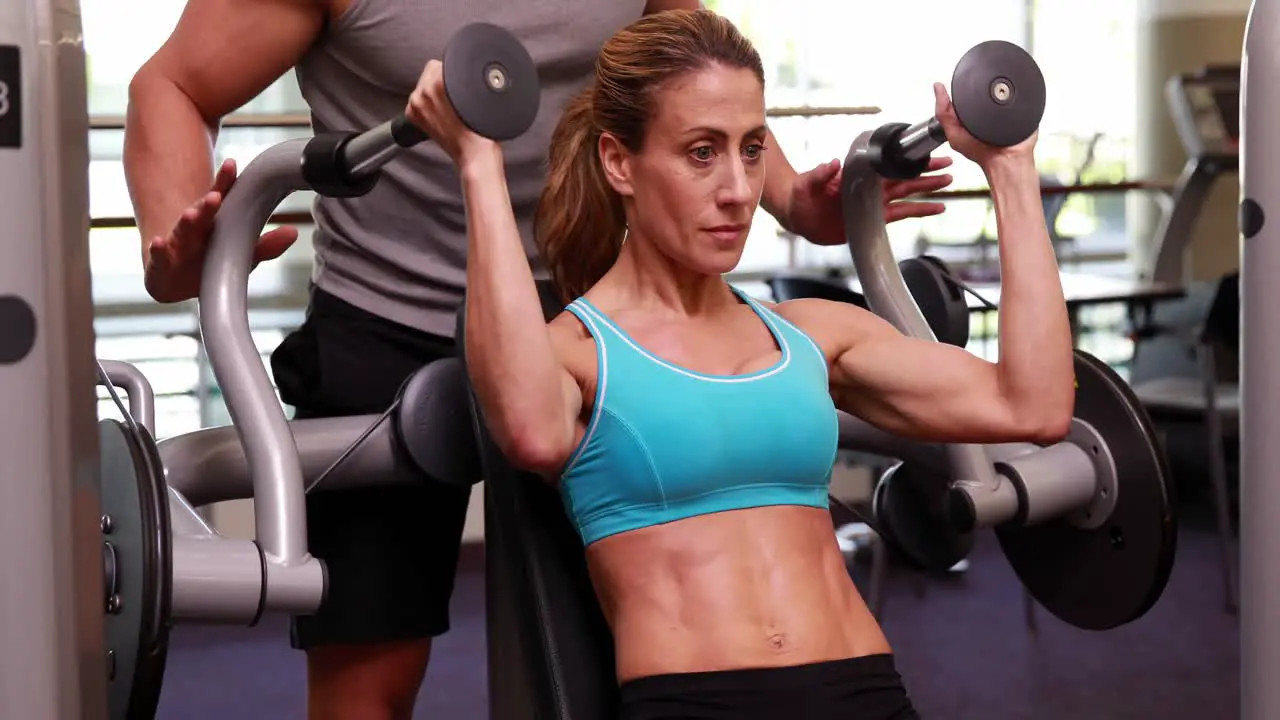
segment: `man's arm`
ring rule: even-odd
[[[136,74],[130,84],[123,157],[126,180],[141,236],[144,264],[152,237],[167,236],[182,212],[209,191],[213,176],[213,149],[220,120],[255,97],[295,64],[320,32],[328,9],[324,0],[189,0],[172,35]]]
[[[768,158],[767,170],[761,196],[761,207],[776,219],[784,231],[793,232],[790,215],[790,200],[797,179],[798,173],[790,163],[776,138],[770,129],[766,137],[765,145],[777,151]]]

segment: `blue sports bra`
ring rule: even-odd
[[[782,317],[735,289],[766,325],[781,351],[781,358],[768,369],[741,375],[711,375],[682,368],[647,351],[583,297],[566,307],[585,325],[596,342],[598,374],[594,405],[583,437],[568,460],[559,485],[564,506],[586,545],[615,534],[708,513],[772,505],[828,506],[828,488],[838,441],[838,419],[829,391],[826,358],[811,338]]]

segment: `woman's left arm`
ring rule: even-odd
[[[838,406],[883,429],[905,437],[946,442],[1053,442],[1065,435],[1075,408],[1072,341],[1058,268],[1045,225],[1036,167],[1028,153],[1005,153],[982,159],[996,205],[1002,285],[999,319],[998,362],[990,362],[952,345],[904,336],[884,319],[853,306],[810,300],[779,304],[778,310],[814,337],[828,354],[831,366],[830,385]]]

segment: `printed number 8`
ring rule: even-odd
[[[9,87],[8,83],[0,81],[0,117],[6,116],[10,110]]]

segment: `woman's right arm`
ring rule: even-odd
[[[465,353],[468,371],[487,427],[496,444],[514,466],[550,477],[558,476],[576,441],[577,420],[582,407],[582,393],[557,353],[514,215],[507,185],[500,145],[475,134],[458,117],[445,92],[441,61],[433,60],[427,63],[406,108],[406,116],[423,130],[452,159],[459,172],[466,216],[468,249]]]
[[[580,388],[559,357],[547,322],[509,200],[500,147],[486,142],[461,157],[460,170],[468,227],[467,302],[465,321],[465,350],[468,368],[486,423],[496,443],[514,466],[549,476],[558,475],[574,446],[583,399]]]

